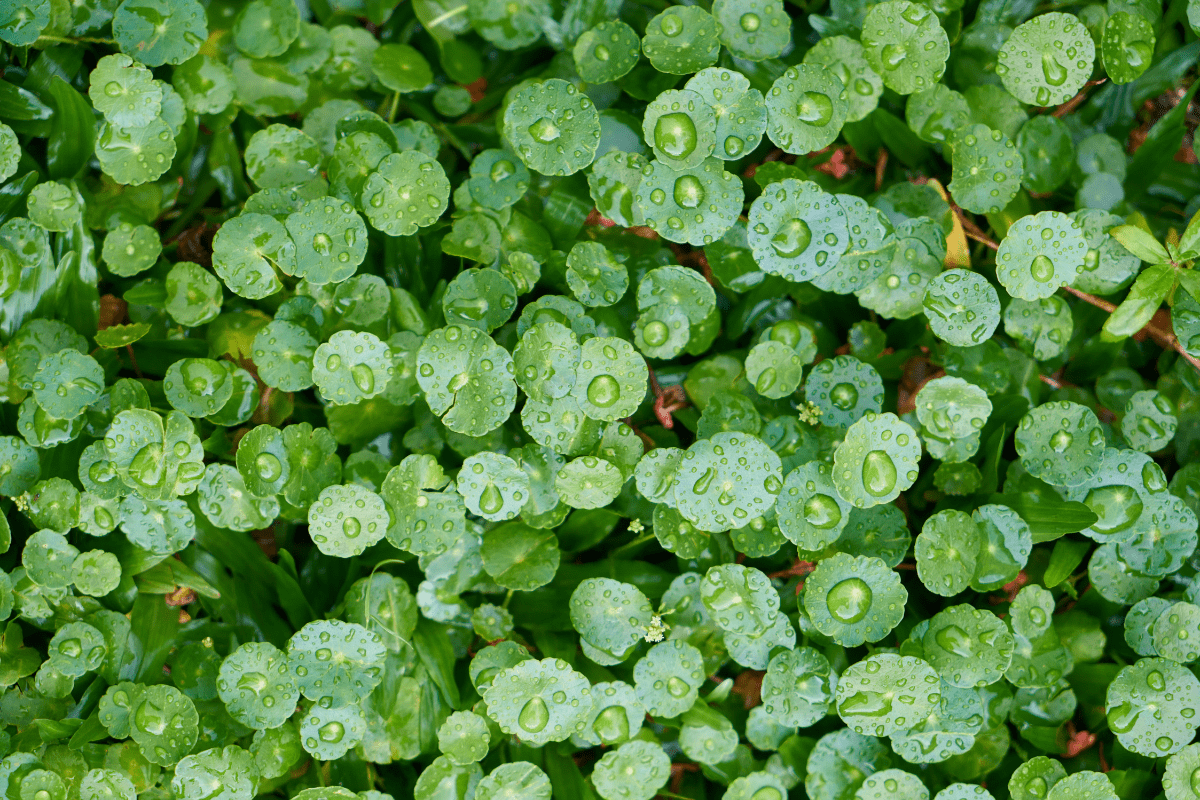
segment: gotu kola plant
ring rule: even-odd
[[[9,800],[342,800],[709,800],[1200,800],[1200,561],[1196,554],[1200,491],[1200,172],[1192,143],[1200,3],[860,2],[545,0],[0,0],[0,792]]]

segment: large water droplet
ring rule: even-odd
[[[971,657],[973,653],[969,636],[960,626],[951,624],[943,627],[936,632],[934,638],[936,642],[943,650],[965,658]]]
[[[676,676],[672,676],[668,678],[666,686],[668,692],[672,697],[679,698],[685,697],[689,693],[690,688],[686,682]]]
[[[897,481],[897,470],[893,461],[887,453],[881,450],[875,450],[867,453],[862,466],[862,482],[867,493],[874,497],[883,497],[888,495],[895,489]]]
[[[829,123],[833,114],[833,102],[829,96],[819,92],[811,91],[803,93],[798,103],[796,113],[800,120],[814,126],[823,126]]]
[[[593,378],[589,384],[586,391],[588,401],[597,407],[606,408],[611,407],[619,401],[621,396],[620,385],[616,378],[605,374]]]
[[[872,599],[872,592],[869,586],[862,580],[858,578],[850,578],[840,582],[831,588],[825,600],[830,613],[834,618],[846,624],[852,624],[862,620],[870,610]]]
[[[893,43],[884,46],[880,53],[881,60],[885,69],[892,70],[896,69],[904,62],[907,57],[907,51],[903,45]]]
[[[1047,83],[1052,86],[1062,86],[1066,81],[1068,77],[1068,71],[1057,59],[1052,53],[1042,53],[1042,69],[1044,77]]]
[[[279,478],[282,472],[282,465],[279,459],[275,455],[268,453],[260,453],[255,460],[255,468],[260,479],[270,482]]]
[[[536,696],[527,701],[519,713],[517,721],[519,726],[528,733],[537,733],[543,730],[549,722],[549,710],[541,697]]]
[[[760,788],[751,795],[750,800],[784,800],[783,796],[779,790],[772,786],[765,786]]]
[[[1054,451],[1061,454],[1067,450],[1073,444],[1073,436],[1069,432],[1060,430],[1056,432],[1050,437],[1049,444]]]
[[[1115,533],[1129,528],[1141,515],[1144,507],[1139,494],[1131,487],[1120,485],[1095,488],[1089,491],[1083,501],[1100,519],[1091,527],[1103,533]]]
[[[783,223],[771,240],[772,247],[781,258],[795,258],[802,254],[807,248],[811,242],[812,236],[811,231],[805,220],[798,218],[794,218]]]
[[[332,241],[331,237],[324,233],[318,233],[313,237],[312,244],[313,250],[320,255],[327,256],[332,252]]]
[[[343,520],[342,528],[344,535],[348,538],[352,539],[357,537],[361,532],[361,523],[356,517],[348,517]]]
[[[856,387],[850,383],[839,383],[833,387],[830,393],[830,400],[833,405],[840,410],[847,411],[854,408],[858,401],[858,392]]]
[[[612,706],[601,711],[593,725],[593,731],[602,744],[614,744],[626,740],[629,735],[629,727],[628,716],[622,706]]]
[[[669,337],[669,330],[667,325],[663,322],[659,320],[654,320],[647,324],[643,331],[643,337],[646,343],[652,347],[659,347],[666,343]]]
[[[557,140],[560,136],[561,132],[551,119],[543,117],[537,120],[532,124],[527,129],[530,136],[536,141],[542,144],[550,144]]]
[[[678,206],[689,209],[698,207],[705,200],[705,192],[702,184],[699,179],[692,175],[683,175],[675,181],[673,194],[675,202]]]
[[[500,511],[503,506],[504,501],[501,491],[493,482],[489,481],[485,486],[480,496],[479,503],[479,507],[485,514],[492,515]]]
[[[760,18],[756,13],[748,12],[742,15],[739,20],[739,24],[742,29],[748,33],[752,33],[758,30],[761,24]]]
[[[824,494],[817,494],[807,500],[803,507],[803,513],[806,521],[813,527],[824,530],[836,527],[842,518],[840,507],[834,499]]]
[[[492,166],[490,173],[491,180],[496,183],[500,183],[513,175],[515,171],[515,167],[513,163],[506,159],[501,159]]]
[[[139,705],[135,714],[135,723],[140,730],[152,735],[161,735],[166,729],[168,722],[163,710],[156,705],[152,701],[146,700]]]
[[[691,155],[697,147],[698,137],[695,124],[688,114],[681,112],[674,112],[660,116],[655,123],[654,134],[654,143],[656,148],[672,158],[683,159]]]
[[[693,492],[698,495],[702,495],[706,493],[711,485],[717,474],[716,469],[710,467],[702,474],[700,478],[696,480],[693,486]]]
[[[1043,283],[1049,282],[1052,278],[1054,274],[1054,265],[1051,259],[1044,254],[1040,254],[1035,257],[1031,263],[1030,270],[1032,277],[1036,280]]]
[[[324,742],[329,743],[338,743],[343,739],[345,732],[344,726],[338,722],[334,721],[326,724],[318,729],[319,738]]]
[[[375,384],[375,378],[373,370],[367,365],[361,363],[354,365],[351,369],[351,374],[354,384],[364,393],[370,393],[374,390]]]

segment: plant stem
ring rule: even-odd
[[[443,22],[454,17],[466,12],[469,6],[465,3],[446,12],[430,21],[425,27],[427,30],[435,28]]]
[[[1200,361],[1185,350],[1173,333],[1162,329],[1150,322],[1143,327],[1140,333],[1144,333],[1165,349],[1170,349],[1175,351],[1198,371],[1200,371]],[[1117,309],[1115,305],[1092,295],[1081,291],[1065,284],[1062,288],[1069,293],[1086,302],[1111,314]]]
[[[1069,293],[1086,302],[1111,314],[1115,311],[1116,306],[1093,295],[1083,292],[1068,285],[1064,285],[1062,288]]]
[[[615,557],[627,550],[632,549],[655,538],[654,533],[648,533],[642,535],[619,547],[614,549],[611,553],[611,557]]]
[[[111,39],[88,37],[61,37],[49,35],[42,35],[38,37],[38,42],[44,41],[57,43],[70,44],[74,44],[83,43],[92,44],[117,45],[116,41]]]

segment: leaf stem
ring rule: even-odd
[[[1171,349],[1175,351],[1198,371],[1200,371],[1200,360],[1188,353],[1177,339],[1173,333],[1155,326],[1151,320],[1139,333],[1144,333],[1165,349]],[[1115,305],[1092,295],[1081,291],[1065,284],[1062,288],[1069,293],[1086,302],[1111,314],[1117,309]]]
[[[1115,311],[1116,306],[1093,295],[1081,291],[1068,285],[1064,285],[1062,288],[1069,293],[1086,302],[1111,314]]]
[[[971,220],[966,215],[963,211],[957,204],[951,203],[950,205],[962,226],[964,234],[969,238],[984,244],[993,250],[998,250],[999,244],[990,238]]]
[[[446,12],[430,21],[425,27],[431,29],[452,18],[466,12],[469,9],[466,3]]]
[[[111,39],[88,37],[61,37],[50,35],[40,35],[36,43],[44,41],[57,43],[72,44],[84,43],[91,44],[117,45],[116,41]]]
[[[400,101],[400,92],[398,91],[393,94],[391,107],[388,116],[388,122],[389,124],[393,123],[397,114]]]
[[[629,542],[616,548],[610,553],[610,557],[615,557],[627,550],[632,549],[655,538],[655,535],[651,532],[640,536]]]

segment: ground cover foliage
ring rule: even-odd
[[[257,795],[323,800],[648,800],[652,797],[737,800],[1197,800],[1200,796],[1200,562],[1196,555],[1200,481],[1200,175],[1192,143],[1200,3],[1140,0],[1044,5],[1027,0],[729,1],[672,6],[662,0],[0,0],[0,795],[10,800],[248,800]]]

